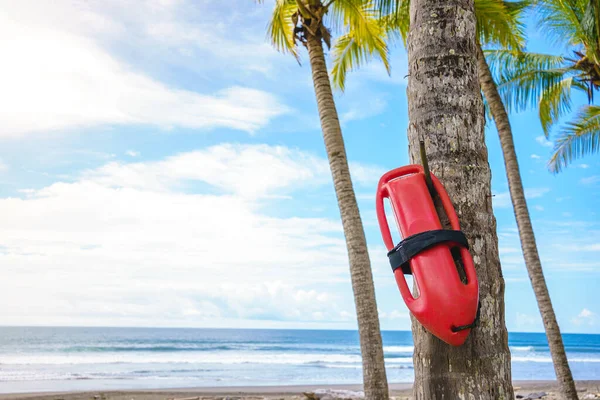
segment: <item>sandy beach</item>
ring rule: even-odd
[[[306,399],[305,393],[311,393],[321,389],[360,391],[361,385],[307,385],[303,386],[262,386],[198,388],[168,389],[147,390],[143,391],[137,390],[69,392],[0,394],[0,400],[16,399],[23,400],[184,400],[194,400],[198,399],[207,400],[260,400],[264,399],[295,400]],[[516,399],[539,398],[546,400],[559,400],[556,381],[514,381]],[[600,381],[578,381],[577,386],[581,399],[600,399]],[[411,383],[390,385],[392,400],[406,400],[411,399]]]

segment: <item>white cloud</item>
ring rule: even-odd
[[[521,277],[505,277],[504,279],[506,283],[510,282],[517,283],[523,282],[527,282],[528,280],[527,278]]]
[[[409,314],[406,312],[402,312],[398,310],[393,310],[388,316],[388,318],[393,320],[396,319],[400,319],[409,318]]]
[[[535,154],[531,154],[531,158],[534,159],[540,159],[541,157],[539,155]]]
[[[86,172],[73,183],[57,182],[43,188],[28,190],[23,198],[0,198],[0,224],[5,227],[0,233],[0,261],[3,266],[3,278],[0,282],[0,319],[6,324],[78,324],[203,326],[228,323],[236,327],[237,320],[344,321],[348,304],[330,289],[341,283],[350,292],[346,249],[339,221],[322,218],[274,217],[264,214],[278,201],[277,196],[297,189],[326,185],[330,179],[326,160],[281,147],[221,145],[202,151],[181,154],[156,162],[121,164],[114,163]],[[203,186],[185,187],[186,182],[200,183],[223,189],[224,194],[217,194]],[[254,201],[258,196],[275,195],[275,199]]]
[[[517,312],[516,317],[516,323],[517,329],[530,330],[535,329],[542,325],[541,317],[538,315],[533,316],[528,314]]]
[[[185,57],[192,58],[200,53],[205,54],[211,59],[206,62],[219,65],[226,61],[232,68],[236,69],[242,66],[247,69],[265,74],[271,72],[270,60],[279,55],[261,34],[257,37],[244,31],[249,28],[238,26],[239,36],[232,37],[229,30],[239,16],[228,7],[217,16],[222,19],[224,11],[230,15],[229,21],[223,21],[219,24],[211,23],[208,19],[198,18],[192,22],[180,13],[189,12],[194,12],[206,15],[211,13],[208,7],[192,2],[181,2],[180,6],[174,8],[170,14],[159,19],[154,18],[145,21],[138,20],[142,25],[142,32],[159,45],[172,48]],[[218,4],[212,4],[213,8],[219,8]],[[249,22],[247,13],[245,23]],[[197,9],[192,10],[191,4]],[[258,7],[251,5],[260,11]]]
[[[363,97],[362,101],[356,104],[352,104],[349,109],[340,116],[341,123],[344,124],[351,121],[364,119],[381,114],[385,110],[387,103],[384,99],[380,98],[369,99],[369,101],[365,102]]]
[[[594,313],[589,310],[585,308],[579,313],[578,317],[583,318],[588,318],[594,315]]]
[[[133,69],[111,56],[91,38],[81,33],[81,28],[58,18],[55,11],[48,10],[48,19],[39,14],[38,3],[26,5],[14,1],[4,5],[0,20],[0,50],[3,55],[0,101],[0,136],[18,136],[33,132],[44,132],[105,124],[150,124],[168,128],[176,126],[201,129],[225,127],[252,132],[264,126],[273,118],[288,111],[271,93],[236,85],[202,93],[168,86]],[[79,8],[60,3],[59,10],[65,10],[68,15],[81,21]]]
[[[573,251],[589,251],[591,252],[600,251],[600,243],[588,244],[583,244],[578,244],[564,245],[560,247]]]
[[[280,195],[302,187],[312,187],[330,182],[330,172],[328,162],[316,156],[281,146],[222,144],[202,150],[184,153],[169,157],[163,161],[153,162],[126,163],[114,162],[105,165],[98,169],[86,172],[85,176],[89,179],[111,187],[135,187],[147,190],[166,191],[182,187],[189,181],[203,181],[218,188],[227,193],[235,194],[247,198],[258,198],[276,194]],[[383,171],[377,167],[351,162],[350,167],[353,180],[361,185],[374,185]]]
[[[356,319],[356,315],[355,313],[344,310],[339,313],[339,317],[343,320],[354,320]]]
[[[586,308],[583,308],[581,312],[575,317],[572,320],[573,323],[578,326],[583,325],[595,325],[597,321],[597,314],[593,312]]]
[[[125,154],[131,157],[136,157],[140,156],[140,152],[132,150],[127,150]]]
[[[409,314],[407,312],[403,312],[398,310],[393,310],[389,312],[384,311],[380,309],[378,311],[378,315],[380,319],[385,320],[390,320],[407,319],[409,318]]]
[[[354,182],[363,185],[367,186],[373,190],[373,194],[371,194],[371,198],[374,198],[375,188],[379,178],[387,171],[380,167],[372,165],[362,164],[363,163],[350,162],[349,165],[350,165],[351,177]]]
[[[535,210],[540,211],[544,211],[544,207],[540,205],[536,205],[534,206]]]
[[[3,161],[0,158],[0,173],[7,171],[9,168],[7,164]]]
[[[515,253],[512,255],[501,255],[501,262],[503,269],[520,269],[523,267],[524,263],[524,259],[522,254]]]
[[[347,83],[347,89],[358,89],[370,85],[370,82],[379,82],[388,85],[407,85],[407,57],[405,52],[400,50],[392,49],[389,57],[392,68],[391,74],[388,74],[383,64],[378,59],[363,66],[359,69],[352,72],[352,76]]]
[[[597,271],[600,267],[600,263],[596,262],[559,262],[551,260],[543,262],[544,267],[548,266],[550,268],[562,270],[568,269],[572,271]]]
[[[538,143],[545,147],[553,147],[553,143],[547,139],[543,136],[537,136],[535,139]]]
[[[514,247],[506,247],[500,246],[499,249],[499,254],[501,255],[505,254],[520,253],[522,250],[520,248]]]
[[[550,191],[550,188],[526,188],[525,191],[525,195],[527,199],[532,199],[541,197]]]
[[[511,202],[510,193],[508,192],[500,192],[502,193],[497,193],[493,195],[492,200],[493,206],[499,208],[504,208],[508,207],[512,204]]]
[[[594,176],[583,178],[579,182],[585,185],[592,185],[600,182],[600,175],[596,175]]]
[[[510,192],[501,192],[494,195],[492,199],[494,207],[500,208],[504,208],[509,207],[512,205],[510,196]],[[527,200],[529,200],[541,197],[550,191],[550,188],[525,188],[525,196]]]

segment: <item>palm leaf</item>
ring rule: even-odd
[[[388,51],[383,32],[382,27],[374,21],[375,27],[370,32],[378,30],[380,33],[366,40],[357,36],[355,31],[351,31],[347,34],[341,36],[335,43],[332,56],[333,62],[332,77],[334,86],[344,91],[345,87],[346,73],[371,60],[374,56],[378,56],[382,61],[388,73],[390,73],[390,67],[388,57]]]
[[[589,2],[595,0],[544,0],[536,2],[536,9],[537,13],[540,17],[539,25],[542,32],[560,42],[566,42],[572,45],[576,45],[581,43],[586,39],[585,31],[582,25],[582,21],[584,17],[586,5]]]
[[[299,61],[299,57],[295,40],[295,35],[294,31],[295,25],[292,16],[299,11],[295,0],[276,0],[272,16],[267,29],[267,34],[274,47],[279,51],[285,53],[291,53]]]
[[[477,31],[480,42],[485,45],[490,46],[496,45],[506,49],[522,50],[525,42],[525,27],[522,21],[522,12],[530,4],[525,1],[510,2],[499,0],[475,0],[475,12],[477,23]]]
[[[552,89],[570,74],[570,70],[564,66],[564,57],[533,53],[524,53],[507,50],[488,50],[485,52],[487,61],[493,76],[498,85],[498,89],[507,109],[514,111],[521,111],[531,107],[536,107],[544,92]]]
[[[600,147],[600,106],[589,105],[583,107],[573,120],[566,124],[562,134],[555,141],[554,153],[549,162],[549,168],[552,172],[557,173],[575,159],[591,153],[595,153],[599,151]]]
[[[373,2],[368,0],[334,0],[329,7],[327,25],[339,33],[343,33],[349,31],[355,31],[358,36],[364,37],[372,34],[368,31],[374,26],[369,22],[377,19],[378,14]]]
[[[381,16],[397,13],[403,3],[406,3],[406,0],[373,0],[373,4],[376,10],[378,10]]]
[[[333,64],[332,75],[334,86],[343,90],[345,86],[346,74],[372,59],[376,56],[381,59],[389,74],[390,68],[388,57],[388,48],[386,42],[386,37],[385,27],[378,18],[371,1],[348,0],[335,0],[331,6],[331,18],[336,19],[342,19],[341,23],[348,27],[348,32],[339,37],[334,46],[332,54],[332,60]]]
[[[478,35],[481,43],[488,45],[499,45],[506,48],[517,49],[522,49],[525,41],[524,24],[521,19],[523,11],[529,6],[529,1],[476,0],[475,1],[475,12],[477,20]],[[375,1],[375,4],[384,15],[379,19],[388,32],[397,31],[405,44],[409,29],[409,0],[397,0],[389,3],[393,3],[393,7],[381,5],[382,1]]]
[[[383,61],[389,73],[389,66],[387,62],[387,50],[385,43],[375,38],[379,38],[384,34],[387,41],[400,38],[405,46],[409,30],[409,0],[399,0],[392,2],[384,2],[376,0],[363,2],[362,7],[359,0],[333,0],[331,17],[336,21],[342,15],[355,15],[353,20],[344,20],[345,25],[351,25],[350,31],[341,37],[334,46],[333,57],[333,71],[334,85],[343,90],[347,72],[358,68],[377,54]],[[523,48],[524,38],[524,29],[521,19],[522,12],[529,3],[525,1],[509,2],[501,0],[475,0],[475,7],[478,20],[478,31],[481,38],[485,43],[494,44],[519,50]],[[374,18],[374,7],[379,9],[378,25],[383,31],[373,24]],[[381,16],[385,11],[390,13]]]
[[[571,90],[573,86],[586,92],[587,87],[571,76],[564,79],[554,85],[550,86],[542,93],[539,104],[539,116],[545,136],[548,137],[551,128],[561,116],[571,111]]]
[[[404,0],[399,3],[397,10],[394,12],[383,16],[379,18],[379,23],[383,28],[389,40],[399,38],[405,47],[409,31],[410,23],[409,8],[410,4],[410,0]]]
[[[581,24],[587,40],[585,40],[583,44],[586,50],[586,55],[590,61],[600,66],[600,3],[597,1],[589,1],[584,13]]]

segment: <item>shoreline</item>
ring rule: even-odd
[[[91,399],[106,400],[158,400],[191,398],[210,399],[221,399],[225,396],[235,396],[235,400],[247,398],[255,400],[262,399],[304,399],[303,392],[312,392],[318,389],[325,389],[361,391],[363,386],[359,384],[319,384],[310,385],[242,386],[182,388],[113,390],[96,390],[18,393],[0,393],[0,400],[16,399],[23,400],[87,400]],[[533,392],[545,392],[549,394],[542,399],[556,399],[558,386],[556,381],[539,380],[513,381],[515,389],[515,394],[527,394]],[[400,399],[410,399],[412,394],[412,383],[395,383],[390,385],[390,395]],[[600,380],[582,380],[576,382],[578,391],[585,393],[597,394],[600,399]]]

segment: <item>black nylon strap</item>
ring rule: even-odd
[[[419,253],[431,247],[444,242],[452,242],[468,249],[469,247],[467,239],[462,231],[452,230],[434,230],[422,232],[408,237],[403,240],[390,251],[388,252],[388,256],[393,272],[400,267],[404,274],[412,274],[409,263],[410,260]]]
[[[471,329],[475,327],[479,321],[480,317],[481,306],[481,302],[479,302],[477,311],[475,319],[471,324],[453,327],[451,327],[452,332],[457,332],[468,329]]]

